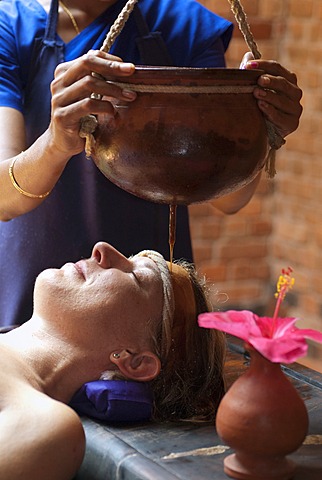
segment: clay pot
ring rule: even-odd
[[[252,91],[261,72],[233,69],[203,69],[164,67],[137,67],[134,76],[112,80],[127,83],[126,87],[142,89],[172,87],[189,89],[183,93],[138,91],[138,99],[131,103],[115,102],[115,118],[98,115],[99,125],[95,133],[96,146],[92,154],[93,160],[106,177],[121,188],[137,196],[157,203],[188,204],[208,200],[231,192],[250,182],[264,165],[268,150],[268,144],[266,124],[254,98]],[[196,93],[195,88],[201,89],[203,93]],[[248,93],[238,93],[243,89]],[[219,88],[220,93],[212,91]],[[228,88],[233,90],[224,93]]]
[[[224,470],[227,475],[237,479],[262,480],[287,480],[293,477],[295,464],[285,457],[298,449],[305,438],[308,428],[308,414],[303,401],[294,387],[284,374],[279,364],[273,363],[266,359],[255,350],[250,348],[251,361],[249,369],[233,384],[224,397],[219,407],[216,419],[216,426],[219,437],[236,452],[224,459]]]

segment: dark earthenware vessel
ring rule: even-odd
[[[123,189],[139,197],[158,203],[187,204],[209,200],[231,192],[249,183],[263,167],[268,151],[268,144],[266,124],[254,98],[252,91],[261,72],[235,69],[204,69],[165,67],[138,67],[132,77],[112,78],[117,82],[128,82],[121,88],[156,89],[184,89],[184,93],[172,92],[139,91],[137,99],[131,103],[115,102],[115,117],[111,119],[103,115],[98,116],[99,125],[95,133],[96,147],[92,155],[94,162],[107,178]]]

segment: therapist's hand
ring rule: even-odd
[[[51,122],[48,130],[51,141],[60,151],[70,157],[84,150],[84,139],[79,136],[80,120],[87,115],[92,114],[96,115],[102,113],[113,116],[114,114],[113,100],[119,100],[130,102],[136,98],[136,94],[105,81],[105,77],[125,77],[134,73],[136,67],[131,63],[123,63],[121,59],[101,51],[91,51],[78,59],[60,64],[56,69],[54,79],[51,85],[52,99],[52,107]],[[97,94],[100,98],[92,98],[91,93]]]
[[[303,109],[300,102],[302,97],[302,91],[297,84],[297,76],[275,61],[271,60],[258,59],[254,60],[252,55],[249,51],[243,58],[240,68],[251,69],[260,69],[265,72],[258,80],[258,88],[255,88],[254,95],[258,102],[258,106],[268,120],[273,123],[278,133],[284,138],[298,128],[300,119]]]

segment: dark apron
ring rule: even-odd
[[[31,62],[30,72],[26,89],[28,93],[25,100],[25,122],[27,130],[27,146],[31,145],[44,131],[44,126],[48,126],[48,120],[50,117],[50,104],[44,103],[43,107],[39,112],[38,102],[48,97],[48,89],[51,82],[54,77],[54,73],[56,66],[64,61],[64,44],[62,40],[56,36],[56,30],[58,19],[58,0],[52,0],[51,7],[48,16],[44,37],[37,38],[35,39]]]
[[[136,40],[136,44],[139,50],[143,66],[146,65],[156,66],[160,65],[167,66],[172,66],[173,63],[165,43],[160,32],[150,32],[147,24],[137,3],[132,13],[134,17],[140,36]]]

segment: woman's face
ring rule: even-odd
[[[75,264],[69,262],[59,269],[48,269],[41,273],[36,280],[34,296],[34,310],[36,315],[49,320],[64,329],[66,335],[69,329],[77,329],[90,335],[95,331],[95,336],[101,332],[104,336],[108,335],[109,342],[128,342],[129,337],[133,340],[137,339],[141,340],[144,334],[150,342],[152,331],[161,317],[163,301],[162,283],[159,271],[155,263],[150,258],[135,256],[128,259],[110,245],[100,241],[94,246],[91,257],[80,261]]]

